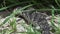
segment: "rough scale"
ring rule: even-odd
[[[32,22],[32,26],[36,28],[37,27],[39,26],[41,28],[39,30],[43,31],[40,33],[45,34],[50,34],[50,27],[46,19],[47,15],[43,13],[39,12],[35,11],[37,12],[22,12],[19,17],[24,19],[25,20],[27,24],[31,24]]]

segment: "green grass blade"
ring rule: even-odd
[[[5,10],[9,8],[13,7],[17,5],[23,4],[24,3],[28,3],[32,1],[27,1],[25,2],[21,2],[10,5],[9,6],[0,8],[0,11]]]
[[[55,1],[58,6],[59,7],[60,7],[60,3],[59,5],[58,0],[55,0]]]
[[[11,18],[17,14],[21,12],[21,10],[23,10],[33,5],[31,4],[32,5],[28,5],[18,10],[14,11],[13,12],[10,16],[8,16],[0,26],[4,24]]]

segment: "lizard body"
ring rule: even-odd
[[[47,15],[40,12],[31,12],[33,13],[27,12],[22,12],[22,14],[20,14],[20,17],[24,19],[25,20],[27,24],[31,24],[32,22],[33,27],[37,28],[35,27],[39,26],[42,31],[42,34],[50,34],[50,28],[48,23],[46,19]]]

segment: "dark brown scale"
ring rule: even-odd
[[[31,13],[29,12],[22,12],[24,13],[20,14],[20,17],[24,19],[25,20],[27,24],[31,24],[32,22],[33,27],[36,27],[37,25],[41,27],[40,28],[42,32],[42,34],[50,34],[50,27],[46,19],[47,15],[42,14],[44,13],[36,12]]]

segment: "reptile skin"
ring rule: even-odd
[[[25,20],[27,24],[31,24],[32,22],[32,26],[36,28],[38,26],[39,26],[41,31],[43,31],[40,33],[45,34],[50,34],[50,28],[48,23],[46,19],[47,15],[43,13],[39,12],[31,12],[33,13],[29,12],[22,12],[19,17],[24,19]]]

